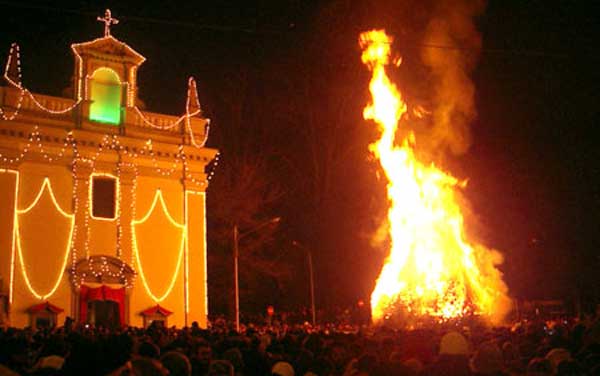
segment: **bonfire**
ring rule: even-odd
[[[387,180],[387,199],[389,203],[386,227],[389,234],[389,254],[386,259],[371,297],[372,319],[377,323],[392,320],[407,322],[414,320],[442,322],[474,315],[486,317],[493,321],[501,319],[508,305],[507,289],[497,265],[503,261],[498,252],[468,239],[465,232],[463,212],[458,197],[466,183],[430,162],[426,163],[417,159],[415,137],[413,131],[397,132],[400,120],[408,111],[400,89],[389,79],[386,68],[391,61],[392,38],[383,31],[370,31],[361,34],[359,40],[362,51],[362,61],[372,73],[369,88],[372,100],[364,109],[364,118],[375,122],[380,132],[380,138],[370,145],[370,151],[379,161]],[[406,136],[397,139],[398,132]]]

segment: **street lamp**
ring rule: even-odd
[[[297,241],[293,240],[292,244],[297,247],[305,250],[307,254],[307,260],[309,269],[310,289],[311,306],[312,322],[313,328],[316,324],[315,298],[314,291],[314,280],[313,271],[312,254],[311,250],[310,250]]]
[[[240,321],[239,298],[239,270],[238,266],[239,252],[239,240],[244,237],[259,230],[264,227],[268,225],[273,224],[280,222],[281,218],[280,217],[276,217],[260,224],[249,230],[248,230],[241,234],[239,232],[238,224],[234,224],[233,232],[234,252],[234,271],[235,293],[235,309],[236,331],[239,332],[240,330]]]

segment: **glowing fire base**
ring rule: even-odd
[[[435,326],[442,324],[450,326],[464,325],[488,321],[486,316],[476,312],[477,308],[471,304],[465,305],[460,314],[453,316],[445,316],[439,313],[442,311],[442,307],[434,303],[428,306],[421,303],[410,302],[410,297],[403,300],[399,300],[384,305],[380,304],[374,311],[382,312],[381,316],[373,317],[372,324],[376,326],[383,326],[395,328],[409,329],[424,328]]]

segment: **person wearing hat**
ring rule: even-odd
[[[469,364],[470,347],[469,344],[463,335],[455,331],[452,331],[445,334],[441,339],[439,349],[439,354],[437,360],[431,365],[424,370],[423,375],[428,376],[440,375],[451,376],[467,376],[471,375]]]
[[[292,366],[288,363],[283,361],[278,362],[273,365],[271,372],[273,376],[294,376],[294,370]]]
[[[470,364],[473,371],[476,375],[497,376],[501,376],[506,375],[504,364],[503,354],[498,345],[490,341],[491,342],[484,342],[475,353]]]
[[[208,376],[234,376],[234,367],[229,361],[225,360],[218,360],[211,362],[209,369]]]

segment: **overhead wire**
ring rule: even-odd
[[[210,24],[176,20],[172,20],[150,17],[119,15],[120,19],[142,23],[146,23],[175,26],[216,31],[231,32],[237,32],[251,34],[282,34],[293,30],[292,28],[283,30],[251,28],[246,26],[231,26]],[[472,50],[482,54],[501,55],[516,55],[533,57],[556,58],[568,58],[569,54],[559,51],[553,51],[523,48],[524,49],[496,48],[477,48],[453,45],[449,45],[425,43],[410,43],[415,48],[430,48],[446,50]],[[0,5],[10,6],[16,8],[74,14],[96,17],[98,12],[87,11],[44,5],[25,4],[18,2],[0,0]]]

